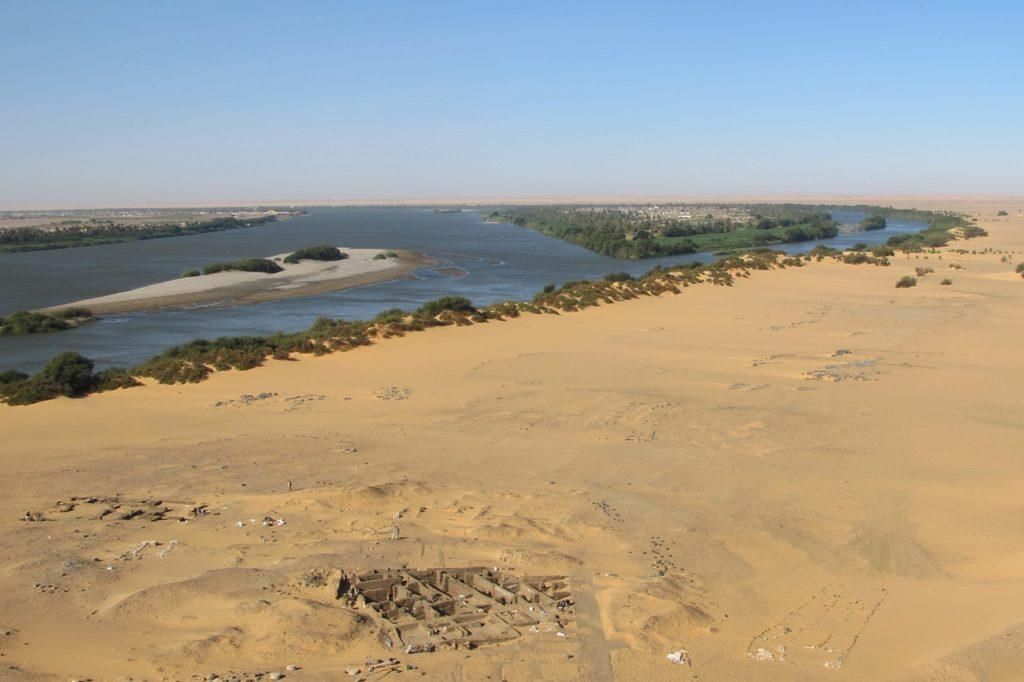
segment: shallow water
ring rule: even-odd
[[[38,370],[52,355],[72,349],[95,360],[98,368],[133,365],[173,345],[197,338],[295,331],[308,327],[318,315],[364,320],[389,307],[414,309],[426,301],[444,295],[463,295],[481,306],[508,299],[527,300],[548,283],[597,278],[614,271],[640,275],[656,265],[715,260],[709,253],[636,261],[605,257],[534,231],[502,223],[486,223],[474,212],[440,213],[418,208],[320,208],[300,217],[275,224],[209,234],[72,249],[0,255],[0,315],[114,293],[177,277],[182,271],[229,259],[265,256],[323,242],[350,247],[420,250],[443,261],[439,266],[417,270],[413,278],[315,296],[228,308],[197,308],[112,316],[68,332],[24,337],[0,337],[0,369]],[[833,239],[778,247],[789,252],[803,252],[820,243],[841,248],[860,242],[878,245],[894,234],[922,229],[922,224],[891,220],[886,230],[843,234]],[[834,219],[853,225],[863,219],[863,213],[834,211]]]

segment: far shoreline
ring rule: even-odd
[[[252,273],[221,273],[188,279],[198,281],[209,278],[210,286],[201,290],[171,293],[182,280],[170,280],[123,292],[51,306],[37,311],[47,313],[71,307],[86,307],[95,315],[110,315],[153,312],[170,309],[202,306],[212,308],[233,307],[322,294],[386,282],[407,277],[418,268],[435,264],[435,260],[420,252],[396,249],[397,258],[391,259],[394,263],[385,268],[348,273],[336,263],[353,264],[348,260],[334,262],[333,270],[338,276],[331,276],[332,266],[319,263],[313,266],[327,271],[317,273],[303,272],[297,274],[295,265],[278,274],[249,277]],[[378,252],[386,249],[357,249],[350,252]]]

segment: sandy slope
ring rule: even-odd
[[[382,249],[342,249],[349,257],[338,261],[303,260],[295,264],[284,263],[282,259],[289,254],[279,254],[270,258],[277,260],[284,270],[272,274],[256,272],[230,271],[171,280],[105,296],[81,300],[49,308],[55,310],[72,306],[83,306],[98,314],[109,314],[148,311],[162,308],[199,305],[231,306],[336,291],[399,278],[427,262],[422,255],[402,250],[396,258],[375,259]]]
[[[1023,280],[1007,273],[1024,258],[1024,218],[994,219],[995,207],[982,207],[991,237],[966,246],[999,252],[897,259],[891,268],[827,264],[756,274],[731,288],[693,287],[678,296],[632,301],[564,316],[536,316],[466,328],[442,328],[346,353],[218,375],[200,386],[144,388],[23,408],[0,408],[4,448],[0,457],[0,666],[0,676],[31,679],[34,675],[187,679],[194,674],[303,666],[288,679],[336,679],[367,656],[386,656],[365,622],[301,578],[313,569],[484,564],[573,577],[579,621],[563,640],[544,633],[476,651],[400,656],[431,679],[932,680],[1020,679],[1024,674],[1024,464],[1020,456],[1024,417]],[[64,513],[54,503],[74,495],[120,496],[125,509],[171,506],[170,519],[203,502],[215,513],[185,522],[96,518],[109,501],[83,503]],[[894,280],[921,265],[935,268],[915,289],[895,290]],[[664,655],[684,646],[693,667],[673,666]],[[785,662],[752,660],[759,648],[779,655],[785,646]],[[266,515],[287,520],[283,527],[253,524]],[[26,510],[44,513],[48,521],[19,521]],[[276,394],[247,402],[242,395]]]

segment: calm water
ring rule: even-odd
[[[306,329],[318,315],[364,320],[389,307],[414,309],[426,301],[444,295],[464,295],[480,306],[508,299],[527,300],[547,283],[596,278],[618,270],[640,275],[655,265],[715,260],[709,253],[641,261],[613,259],[514,225],[484,223],[475,212],[439,213],[417,208],[312,208],[309,215],[279,223],[228,232],[73,249],[0,255],[0,315],[109,294],[177,277],[182,271],[229,259],[261,257],[323,242],[351,247],[418,250],[443,259],[466,273],[456,279],[421,268],[414,278],[321,295],[231,308],[178,310],[106,317],[97,322],[64,333],[23,337],[0,337],[0,369],[38,370],[51,356],[73,349],[95,360],[98,367],[134,365],[172,345],[200,337],[261,334]],[[895,233],[922,230],[922,224],[891,220],[886,230],[842,235],[822,243],[841,248],[860,242],[876,245]],[[843,223],[858,223],[864,214],[835,211],[833,217]],[[783,247],[791,253],[811,249],[815,242]]]

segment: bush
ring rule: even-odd
[[[948,286],[953,284],[952,280],[948,278],[943,278],[945,279],[941,280],[940,285],[947,286]]]
[[[93,384],[93,361],[86,358],[75,352],[69,351],[60,354],[51,359],[41,372],[39,376],[59,387],[61,394],[71,397],[83,395],[89,391]]]
[[[876,214],[867,217],[861,221],[860,226],[862,230],[876,230],[883,229],[887,226],[886,217]]]
[[[141,383],[133,377],[125,370],[121,368],[111,368],[98,373],[93,377],[92,388],[92,392],[101,392],[124,388],[129,388],[141,385]]]
[[[933,273],[935,271],[930,267],[923,267],[919,266],[915,268],[915,272],[918,277],[924,277],[925,275]]]
[[[999,210],[996,215],[1000,217],[1003,217],[1008,216],[1008,212],[1004,210]]]
[[[410,314],[404,310],[399,308],[392,308],[379,313],[375,318],[375,322],[387,324],[394,323],[401,323]]]
[[[55,332],[69,329],[71,325],[64,320],[42,313],[23,311],[18,311],[1,320],[0,321],[0,336],[13,336]]]
[[[1024,274],[1024,262],[1022,262],[1017,265],[1015,269],[1015,272],[1019,274]]]
[[[199,270],[191,269],[186,271],[181,274],[180,278],[187,278],[199,276],[202,274]]]
[[[604,278],[605,281],[612,282],[618,282],[631,281],[635,278],[631,274],[624,272],[619,272],[617,273],[613,273],[607,274]]]
[[[8,370],[0,373],[0,386],[3,386],[28,379],[30,375],[14,370]]]
[[[907,275],[902,277],[898,280],[896,284],[896,288],[908,288],[916,286],[917,280],[915,277]]]
[[[342,252],[336,247],[328,245],[317,245],[300,249],[284,258],[284,262],[290,264],[296,264],[302,260],[331,261],[336,261],[348,258],[348,255]]]
[[[397,258],[398,254],[393,251],[383,252],[379,253],[374,256],[374,260],[382,260],[392,258]]]
[[[427,302],[416,311],[421,315],[428,317],[433,317],[447,310],[458,312],[474,312],[475,308],[472,303],[468,298],[457,296],[446,296]]]
[[[5,401],[11,405],[28,405],[52,399],[63,394],[60,386],[38,375],[35,377],[3,386],[2,395]]]
[[[223,263],[218,263],[207,266],[203,269],[203,274],[207,275],[225,271],[263,272],[261,273],[271,274],[282,272],[283,268],[272,260],[263,258],[253,258],[236,261]]]
[[[82,307],[71,307],[48,313],[21,311],[16,312],[4,319],[0,319],[0,336],[24,335],[55,332],[69,329],[80,323],[91,320],[93,316],[91,311]]]

